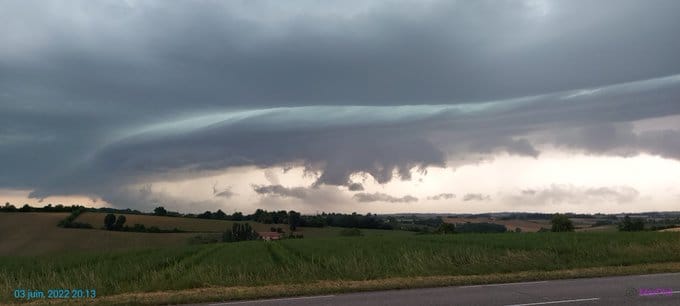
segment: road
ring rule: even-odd
[[[338,305],[372,305],[398,306],[403,305],[500,305],[527,306],[538,305],[680,305],[680,273],[644,275],[531,282],[434,288],[367,292],[331,295],[231,302],[203,304],[213,306],[239,306]],[[661,289],[659,293],[644,291],[645,289]]]

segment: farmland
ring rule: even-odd
[[[60,228],[56,226],[59,221],[67,217],[70,213],[50,213],[36,212],[32,213],[0,213],[0,233],[4,233],[0,241],[0,255],[31,255],[54,254],[64,252],[73,253],[77,252],[108,251],[155,247],[171,247],[189,245],[195,236],[205,236],[220,239],[220,233],[231,227],[234,221],[142,215],[126,214],[127,224],[131,225],[137,223],[169,230],[176,228],[190,232],[184,233],[146,233],[107,231],[101,229],[105,213],[87,212],[80,215],[76,220],[93,225],[94,229],[78,229]],[[330,237],[339,236],[342,228],[332,227],[315,228],[311,227],[305,228],[299,228],[296,232],[310,238]],[[412,232],[369,229],[365,229],[361,232],[367,236],[395,236],[412,235]],[[267,231],[272,227],[280,227],[287,231],[287,225],[279,224],[266,224],[250,221],[248,222],[256,231]]]
[[[174,217],[130,214],[117,214],[126,216],[126,224],[132,225],[135,224],[142,224],[148,227],[152,226],[156,226],[161,229],[166,230],[170,230],[177,228],[184,231],[197,232],[221,232],[231,227],[234,221],[218,220],[191,218]],[[107,213],[93,212],[85,212],[78,217],[77,221],[91,224],[96,228],[102,227],[104,218]],[[267,231],[272,227],[281,227],[285,229],[288,225],[278,224],[263,224],[255,222],[247,222],[257,231]]]
[[[70,229],[56,227],[57,222],[69,215],[67,213],[0,213],[0,232],[3,236],[0,240],[0,255],[26,255],[51,254],[63,252],[100,251],[108,251],[146,247],[158,247],[184,245],[193,234],[189,233],[168,233],[163,235],[142,233],[128,233],[99,230]]]
[[[416,277],[450,275],[479,275],[528,271],[546,271],[598,267],[611,267],[680,261],[680,233],[641,232],[637,233],[560,233],[425,235],[371,235],[360,237],[332,237],[285,240],[271,243],[259,241],[184,246],[172,248],[153,248],[111,252],[42,256],[4,256],[0,262],[0,292],[8,292],[15,287],[48,288],[58,284],[64,287],[94,287],[104,296],[132,292],[185,289],[218,286],[254,286],[314,283],[320,281],[355,281],[376,280],[397,277]]]

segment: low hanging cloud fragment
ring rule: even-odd
[[[303,199],[307,197],[308,193],[307,188],[301,187],[285,187],[281,185],[253,185],[253,189],[257,194],[265,196],[291,197],[294,198]]]
[[[357,193],[352,197],[358,202],[379,202],[402,203],[406,203],[417,202],[418,198],[408,195],[400,197],[396,197],[383,193],[377,192],[375,193]]]
[[[227,187],[223,189],[219,189],[217,188],[217,184],[216,182],[213,186],[213,196],[217,197],[226,198],[230,198],[236,194],[232,191],[231,192],[231,187]]]
[[[430,200],[445,200],[452,199],[456,197],[455,194],[451,193],[442,193],[432,196],[428,196],[427,199]]]
[[[349,191],[363,191],[364,189],[363,185],[360,183],[352,183],[347,186]]]
[[[478,193],[468,193],[463,196],[463,201],[487,201],[491,199],[490,195],[486,195]]]

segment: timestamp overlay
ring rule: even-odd
[[[73,289],[63,288],[50,288],[46,290],[21,288],[13,289],[13,297],[18,300],[22,300],[51,299],[93,299],[97,297],[97,293],[96,289],[87,288],[77,288]]]

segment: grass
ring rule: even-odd
[[[257,241],[92,254],[80,254],[26,257],[0,257],[0,292],[11,292],[16,288],[30,288],[44,290],[55,287],[74,288],[95,288],[104,302],[107,296],[122,296],[136,292],[153,292],[199,288],[270,286],[297,286],[307,293],[325,292],[330,289],[318,284],[336,284],[356,282],[379,283],[383,280],[396,279],[448,278],[484,280],[483,275],[497,275],[496,279],[509,275],[523,275],[527,278],[549,275],[549,271],[586,270],[596,267],[611,267],[604,272],[630,266],[680,262],[680,234],[655,232],[621,233],[586,233],[463,234],[459,235],[368,235],[360,237],[309,238],[269,242]],[[220,295],[220,299],[238,298],[242,295],[234,293],[231,297]],[[8,295],[2,295],[0,302],[12,302]],[[402,280],[405,286],[417,284]],[[440,284],[451,284],[448,280]]]

